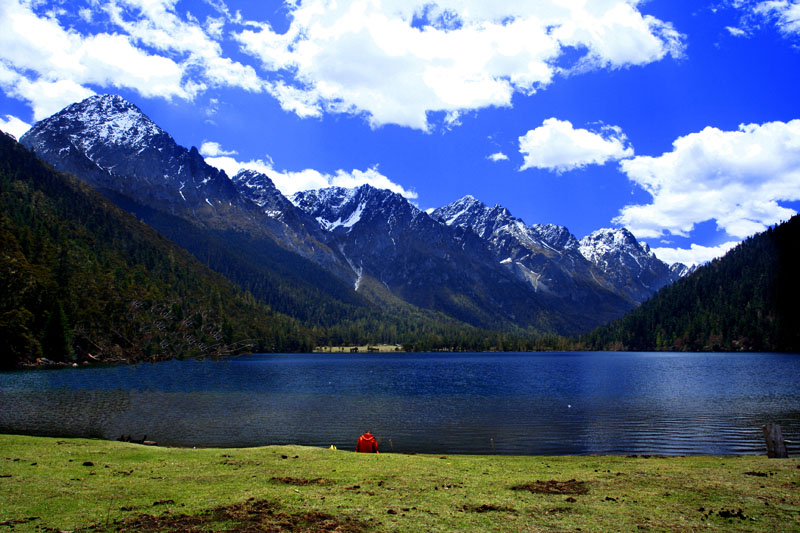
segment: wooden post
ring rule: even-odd
[[[778,423],[770,422],[761,427],[765,438],[767,450],[767,456],[770,458],[788,458],[788,453],[782,434],[781,427]]]

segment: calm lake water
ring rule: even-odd
[[[785,438],[800,443],[800,355],[774,354],[610,353],[563,353],[332,355],[313,354],[253,355],[217,361],[176,361],[128,366],[10,372],[0,373],[0,432],[115,439],[123,435],[154,440],[162,445],[231,447],[276,444],[297,444],[352,449],[359,434],[369,428],[380,439],[382,451],[446,453],[562,454],[763,454],[762,425],[771,420],[782,424]],[[800,452],[795,444],[790,455]]]

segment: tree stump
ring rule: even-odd
[[[781,426],[775,422],[771,422],[762,427],[766,443],[767,451],[767,456],[770,458],[788,458],[788,452],[782,435]]]

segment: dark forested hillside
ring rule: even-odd
[[[312,349],[316,340],[309,330],[294,320],[275,312],[212,271],[132,215],[120,209],[74,178],[55,172],[10,137],[0,134],[0,337],[4,342],[0,366],[9,367],[43,358],[55,361],[122,361],[155,360],[174,357],[226,355],[240,350],[261,349],[288,351]]]
[[[636,310],[607,326],[599,328],[584,339],[590,349],[663,350],[703,350],[800,351],[800,216],[795,216],[789,221],[746,240],[725,256],[699,268],[691,275],[662,290]]]

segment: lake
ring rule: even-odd
[[[229,447],[293,444],[353,449],[358,436],[368,428],[379,438],[381,451],[433,453],[508,454],[765,454],[761,426],[770,421],[782,424],[785,438],[800,443],[800,354],[569,352],[565,353],[359,354],[319,354],[251,355],[216,361],[177,360],[153,364],[7,372],[0,373],[0,433],[115,439],[123,435],[157,441],[160,445]],[[789,445],[790,456],[798,453],[798,444]]]

